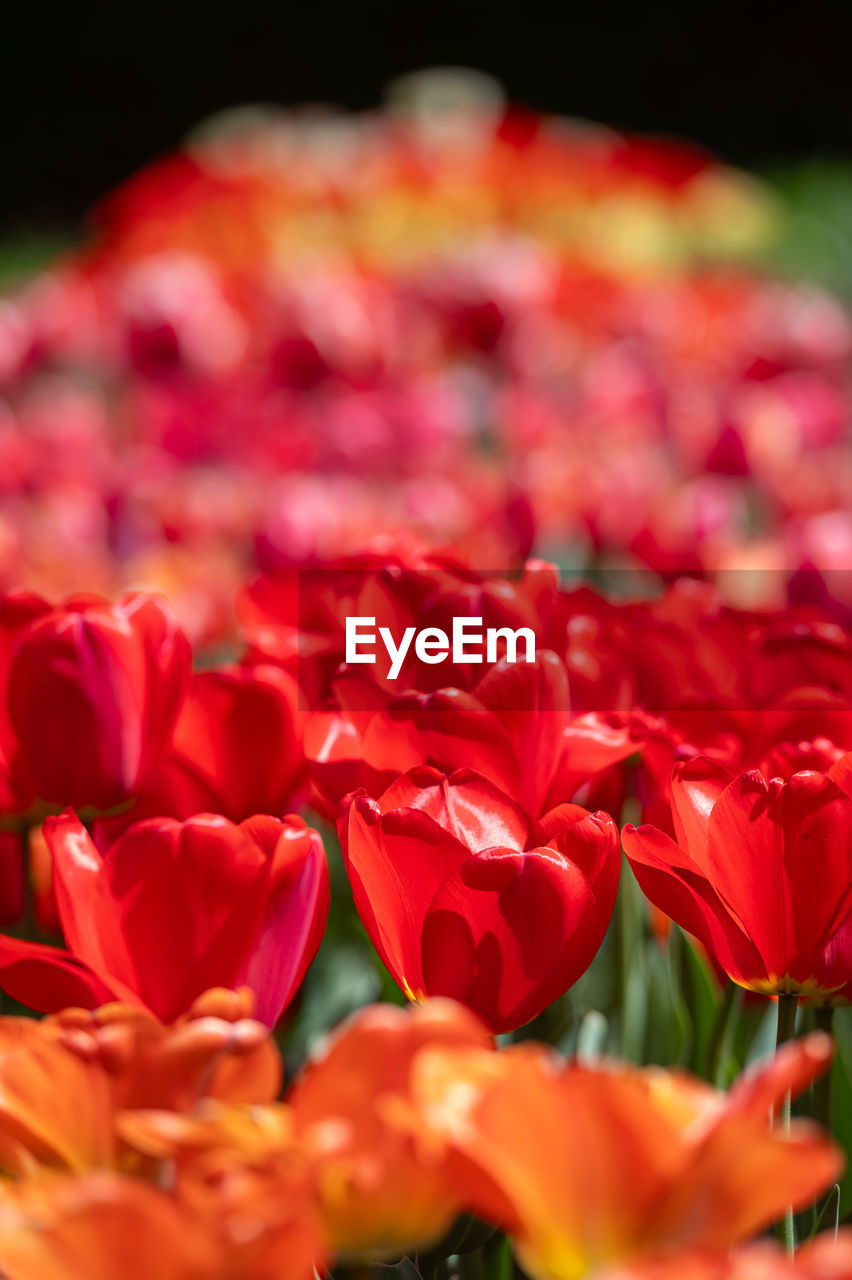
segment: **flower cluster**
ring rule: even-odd
[[[542,1045],[496,1053],[483,1026],[450,1001],[430,1001],[408,1013],[385,1006],[367,1007],[342,1028],[276,1102],[278,1058],[246,995],[210,990],[170,1027],[116,1003],[90,1014],[73,1009],[40,1023],[8,1018],[0,1026],[0,1161],[10,1176],[0,1184],[0,1263],[11,1280],[162,1274],[182,1280],[222,1277],[308,1279],[319,1265],[368,1263],[429,1250],[466,1210],[508,1233],[530,1275],[568,1280],[587,1275],[684,1275],[748,1275],[752,1251],[726,1253],[768,1222],[789,1202],[802,1205],[836,1175],[840,1155],[827,1139],[803,1122],[784,1135],[770,1129],[767,1109],[788,1090],[800,1091],[825,1066],[830,1050],[824,1036],[803,1040],[739,1082],[728,1096],[672,1072],[563,1062]],[[828,1252],[821,1244],[802,1251],[796,1276],[847,1276],[852,1262],[852,1235]],[[767,1280],[789,1274],[782,1254],[758,1252]]]
[[[804,1211],[840,1174],[844,1157],[815,1126],[772,1127],[771,1112],[826,1071],[833,1051],[827,1034],[806,1036],[750,1070],[727,1094],[693,1076],[589,1054],[565,1060],[546,1044],[494,1042],[548,1012],[596,965],[619,895],[619,823],[626,809],[648,820],[623,829],[627,857],[658,919],[677,922],[716,971],[753,992],[824,1009],[852,995],[852,633],[811,606],[744,611],[723,603],[709,585],[681,580],[656,599],[621,601],[561,582],[555,567],[533,560],[519,576],[487,573],[404,536],[301,574],[267,575],[248,584],[238,604],[243,646],[227,666],[191,671],[191,647],[165,599],[140,592],[115,600],[76,596],[54,606],[21,591],[4,596],[0,697],[7,932],[0,937],[0,988],[46,1019],[0,1019],[0,1265],[11,1278],[113,1274],[128,1230],[145,1238],[139,1268],[166,1254],[175,1276],[310,1277],[315,1267],[450,1254],[464,1213],[509,1239],[524,1270],[545,1280],[604,1275],[786,1276],[786,1254],[762,1248],[730,1253],[790,1208]],[[282,1063],[269,1029],[287,1030],[327,922],[332,841],[289,810],[300,804],[336,821],[352,905],[385,970],[413,1009],[378,1004],[354,1014],[279,1096]],[[368,612],[397,632],[413,617],[428,625],[461,613],[481,617],[503,632],[527,622],[537,638],[535,660],[403,665],[398,677],[345,662],[346,618]],[[848,1275],[852,1242],[828,1252],[824,1240],[801,1251],[796,1273]]]
[[[273,568],[338,555],[363,537],[402,526],[461,546],[479,564],[519,564],[535,543],[584,564],[610,558],[656,569],[841,567],[851,542],[845,440],[852,324],[836,300],[808,286],[765,280],[742,257],[766,244],[780,215],[760,186],[685,144],[655,143],[516,110],[470,106],[434,116],[417,111],[360,117],[295,113],[231,121],[143,170],[95,211],[92,242],[27,282],[0,307],[0,587],[25,584],[52,597],[83,588],[111,595],[140,580],[167,592],[193,639],[217,640],[229,631],[231,596],[249,567]]]
[[[827,294],[768,280],[734,258],[757,247],[775,215],[762,190],[686,145],[654,144],[478,102],[426,114],[409,106],[360,120],[308,113],[230,121],[137,175],[96,212],[91,243],[26,284],[0,311],[0,1276],[15,1280],[301,1280],[389,1268],[413,1280],[852,1280],[852,1172],[852,1037],[852,589],[837,569],[848,545],[850,316]],[[390,666],[350,651],[351,622],[400,641]],[[489,641],[466,656],[448,643],[463,618]],[[774,1224],[784,1246],[757,1238]]]

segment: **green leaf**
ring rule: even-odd
[[[676,955],[679,984],[682,995],[682,1000],[688,1011],[691,1027],[691,1038],[687,1047],[688,1053],[681,1062],[697,1074],[704,1074],[723,1001],[716,979],[706,959],[689,936],[677,929],[680,942]]]
[[[483,1252],[484,1258],[484,1267],[486,1280],[512,1280],[514,1273],[514,1262],[509,1241],[505,1235],[497,1234],[485,1245]]]
[[[852,1210],[852,1029],[849,1009],[837,1009],[834,1020],[834,1028],[837,1050],[832,1069],[833,1119],[833,1132],[835,1139],[845,1150],[847,1162],[846,1171],[839,1182],[839,1214],[842,1219]]]
[[[836,1182],[829,1192],[819,1212],[808,1238],[812,1238],[824,1229],[831,1229],[836,1239],[839,1228],[840,1214],[840,1185]]]

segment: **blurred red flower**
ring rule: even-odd
[[[581,785],[594,782],[603,771],[641,749],[643,729],[639,717],[622,713],[572,715],[565,664],[553,651],[539,650],[534,662],[509,664],[504,657],[487,669],[470,688],[444,687],[430,693],[409,691],[393,696],[362,674],[348,670],[333,682],[337,708],[308,713],[305,730],[305,747],[310,774],[326,811],[335,814],[341,797],[361,785],[373,796],[386,789],[400,772],[423,763],[448,772],[469,766],[518,801],[530,815],[538,816],[559,802],[572,799]]]
[[[169,739],[189,683],[191,654],[188,640],[178,626],[170,606],[159,596],[138,593],[120,597],[113,605],[92,596],[72,597],[53,609],[46,604],[16,635],[7,659],[8,712],[24,775],[40,800],[79,808],[108,809],[133,795],[152,774]]]

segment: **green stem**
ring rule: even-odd
[[[783,1044],[794,1037],[799,994],[778,994],[776,1050]],[[776,1225],[776,1237],[791,1257],[795,1254],[796,1243],[793,1210],[790,1206]],[[787,1135],[790,1131],[791,1109],[791,1097],[789,1092],[775,1114],[774,1125]]]

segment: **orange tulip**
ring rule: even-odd
[[[537,1278],[576,1280],[608,1265],[645,1260],[662,1248],[726,1249],[766,1226],[791,1204],[801,1208],[833,1180],[843,1164],[839,1151],[807,1122],[795,1121],[789,1137],[770,1128],[770,1109],[790,1091],[798,1093],[827,1066],[832,1053],[829,1038],[819,1035],[788,1045],[774,1060],[744,1075],[727,1096],[682,1073],[657,1068],[637,1069],[611,1063],[594,1067],[564,1062],[542,1046],[521,1046],[500,1054],[429,1050],[415,1063],[414,1088],[425,1121],[453,1147],[455,1183],[468,1208],[489,1221],[502,1224],[513,1238],[522,1266]]]
[[[281,1088],[282,1071],[280,1056],[267,1028],[253,1018],[255,998],[249,987],[234,991],[214,987],[200,996],[181,1019],[166,1028],[149,1016],[122,1004],[106,1005],[92,1012],[72,1008],[46,1020],[44,1026],[55,1022],[65,1030],[64,1045],[90,1061],[97,1058],[116,1081],[116,1105],[124,1107],[160,1107],[184,1111],[202,1097],[214,1097],[236,1103],[264,1103],[276,1098]]]
[[[289,1093],[295,1134],[317,1163],[322,1209],[336,1253],[345,1257],[393,1257],[438,1238],[460,1210],[457,1196],[447,1179],[445,1145],[426,1131],[414,1131],[407,1119],[411,1106],[410,1083],[413,1060],[424,1046],[482,1052],[493,1042],[482,1024],[462,1006],[437,998],[404,1010],[379,1004],[360,1011],[337,1031],[322,1056],[308,1067]]]
[[[224,1274],[200,1226],[169,1197],[140,1181],[101,1171],[81,1178],[58,1176],[19,1185],[4,1185],[0,1190],[0,1271],[6,1280],[114,1280],[118,1276],[126,1280],[205,1280]]]
[[[93,1166],[111,1163],[114,1155],[111,1082],[106,1072],[67,1049],[63,1043],[63,1030],[58,1026],[23,1018],[0,1019],[0,1163],[5,1170],[24,1176],[42,1165],[57,1166],[77,1173]]]
[[[41,1022],[20,1018],[0,1018],[0,1166],[23,1177],[44,1164],[78,1172],[97,1166],[127,1164],[127,1154],[116,1138],[115,1119],[119,1109],[159,1106],[183,1111],[203,1096],[220,1096],[236,1102],[267,1102],[276,1095],[280,1086],[280,1059],[264,1027],[249,1018],[251,993],[207,992],[180,1023],[168,1029],[140,1011],[116,1004],[91,1012],[73,1008]]]
[[[145,1156],[175,1162],[178,1194],[199,1211],[220,1216],[223,1185],[265,1204],[267,1196],[281,1206],[301,1201],[309,1235],[312,1217],[323,1225],[315,1235],[343,1260],[372,1260],[394,1257],[440,1237],[460,1210],[459,1196],[447,1177],[447,1152],[444,1142],[415,1119],[410,1088],[412,1064],[423,1047],[482,1052],[493,1042],[481,1023],[461,1006],[445,1000],[433,1000],[404,1010],[384,1004],[363,1009],[336,1031],[321,1056],[296,1081],[284,1106],[245,1110],[207,1102],[191,1116],[141,1111],[125,1112],[118,1124],[123,1138]]]
[[[202,1223],[227,1265],[222,1274],[237,1280],[310,1280],[329,1256],[327,1237],[316,1195],[315,1171],[309,1158],[295,1140],[291,1111],[282,1104],[248,1109],[213,1101],[202,1102],[194,1115],[183,1116],[163,1111],[133,1111],[119,1117],[118,1128],[124,1139],[146,1157],[166,1161],[175,1199]]]
[[[852,1231],[846,1230],[839,1234],[836,1243],[832,1235],[824,1234],[807,1244],[791,1259],[786,1252],[768,1241],[738,1249],[729,1254],[720,1252],[680,1253],[665,1255],[648,1262],[609,1269],[599,1275],[599,1280],[849,1280],[852,1275]]]

